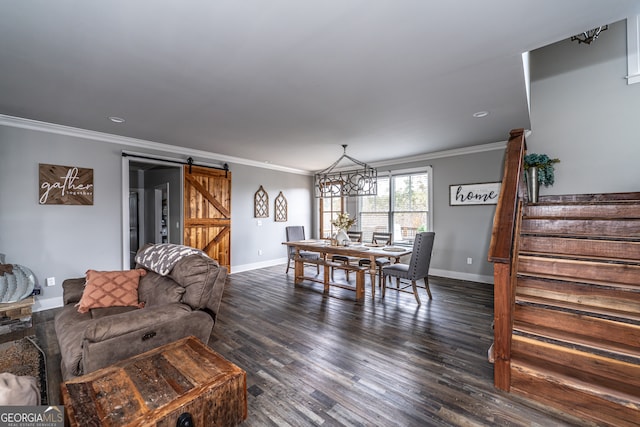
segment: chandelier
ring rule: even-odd
[[[606,26],[602,26],[587,31],[571,37],[571,41],[578,41],[580,45],[580,43],[590,44],[598,38],[601,32],[608,29],[608,25],[604,25]]]
[[[363,162],[357,160],[346,154],[347,145],[342,145],[344,151],[342,156],[330,166],[314,175],[315,197],[320,198],[358,196],[368,196],[377,194],[377,170]],[[338,169],[338,165],[344,158],[356,166],[349,169],[343,168]]]

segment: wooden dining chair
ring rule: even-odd
[[[372,244],[377,245],[385,245],[389,246],[392,242],[392,233],[386,232],[373,232],[372,239]],[[376,259],[376,265],[378,272],[378,285],[381,286],[383,281],[382,272],[382,267],[391,263],[391,257],[381,257]],[[369,267],[371,263],[369,258],[361,258],[358,263],[359,266],[365,266]]]
[[[304,226],[287,226],[285,229],[287,242],[292,241],[298,241],[305,240],[305,235]],[[312,252],[306,251],[300,251],[299,254],[303,259],[307,259],[318,260],[320,257],[319,253]],[[288,273],[291,263],[295,257],[295,248],[291,246],[287,246],[288,254],[288,261],[286,270],[285,274],[289,274]],[[319,264],[315,264],[317,270],[317,274],[319,274]]]
[[[423,279],[425,284],[424,287],[430,299],[433,299],[429,288],[428,275],[435,235],[435,232],[422,232],[415,235],[413,250],[409,264],[397,263],[382,267],[383,280],[382,287],[382,299],[385,295],[386,283],[386,277],[396,277],[396,288],[390,287],[388,288],[402,292],[411,292],[404,289],[410,286],[412,287],[412,292],[418,304],[421,304],[417,289],[416,281]],[[410,281],[410,284],[400,288],[400,283],[401,279]]]
[[[359,259],[358,257],[351,257],[343,255],[333,255],[331,261],[341,263],[345,265],[348,265],[352,263],[357,263]],[[362,237],[363,233],[360,231],[347,231],[347,234],[351,242],[362,243]],[[334,268],[342,269],[340,267],[331,267],[331,280],[334,281]],[[349,280],[349,269],[344,269],[347,282]]]

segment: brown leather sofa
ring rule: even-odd
[[[180,258],[167,275],[163,276],[148,268],[137,266],[146,270],[146,274],[139,279],[138,298],[144,308],[123,307],[92,308],[86,313],[79,313],[76,304],[81,300],[85,278],[68,279],[63,282],[64,308],[55,316],[55,328],[61,354],[62,375],[64,380],[88,373],[170,342],[192,335],[207,343],[217,317],[227,274],[227,269],[205,255],[195,254]]]

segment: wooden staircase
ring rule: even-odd
[[[517,262],[511,355],[511,391],[564,410],[580,417],[619,426],[640,424],[640,193],[637,200],[615,200],[616,195],[572,196],[566,202],[562,197],[550,198],[540,204],[524,206],[517,246]]]
[[[640,193],[558,196],[542,197],[539,204],[527,204],[519,178],[522,172],[522,161],[525,145],[523,135],[513,132],[507,151],[503,192],[506,184],[514,194],[498,202],[489,259],[494,262],[495,276],[495,387],[513,392],[601,425],[640,426]],[[514,177],[507,178],[507,168]]]

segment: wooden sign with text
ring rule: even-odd
[[[497,204],[501,186],[501,182],[496,182],[492,183],[470,184],[450,185],[450,206],[476,205],[486,205]]]
[[[93,183],[93,169],[68,166],[45,164],[39,164],[39,204],[72,205],[93,205],[94,186]]]

